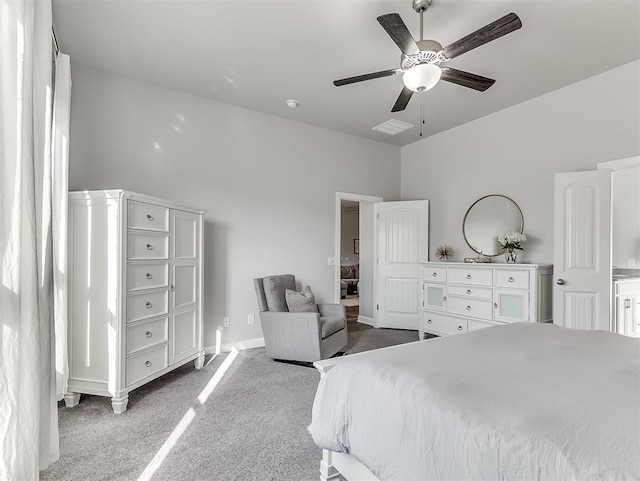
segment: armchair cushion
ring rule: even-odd
[[[284,275],[270,276],[262,278],[262,282],[265,298],[269,311],[282,312],[287,312],[288,309],[285,298],[285,290],[290,289],[295,291],[295,276],[288,274]]]
[[[345,328],[345,319],[342,317],[320,317],[321,335],[322,339],[326,339],[328,337],[344,328]]]
[[[318,308],[316,304],[314,295],[309,286],[308,285],[300,292],[296,292],[295,290],[287,289],[285,291],[285,299],[289,312],[318,312]]]

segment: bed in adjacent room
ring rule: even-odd
[[[484,329],[461,335],[416,342],[320,362],[316,365],[323,374],[316,394],[310,431],[316,444],[323,448],[322,477],[328,479],[338,476],[338,471],[348,479],[413,480],[500,480],[537,481],[640,480],[640,340],[602,331],[579,331],[548,324],[517,323]]]

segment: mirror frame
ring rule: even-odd
[[[490,197],[501,197],[509,201],[516,207],[520,217],[520,228],[519,232],[523,234],[524,228],[524,217],[521,209],[517,203],[511,198],[501,194],[489,194],[480,198],[473,203],[467,210],[463,219],[462,227],[463,235],[465,241],[471,250],[476,253],[485,257],[496,257],[502,254],[504,252],[498,252],[500,253],[490,255],[482,252],[477,251],[468,240],[465,228],[466,221],[469,214],[473,208],[477,204],[483,200]],[[496,238],[497,237],[500,233],[496,234]]]

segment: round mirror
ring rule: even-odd
[[[498,255],[503,251],[497,239],[498,235],[509,232],[523,232],[524,220],[522,213],[518,205],[511,199],[502,195],[493,194],[481,198],[472,204],[466,213],[463,222],[463,234],[466,242],[473,251],[490,258]]]

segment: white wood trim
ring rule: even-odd
[[[205,353],[208,355],[217,354],[220,352],[229,352],[233,350],[243,350],[255,348],[264,347],[265,343],[264,338],[253,338],[255,339],[250,339],[222,344],[221,344],[219,352],[215,345],[205,346]]]
[[[358,316],[358,318],[357,322],[365,324],[370,326],[375,327],[374,323],[374,319],[369,317],[363,316]]]
[[[634,156],[636,157],[631,157],[619,159],[603,162],[597,163],[597,170],[609,170],[613,171],[618,170],[640,166],[640,156]]]

